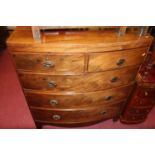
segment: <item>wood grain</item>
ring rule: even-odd
[[[59,55],[48,53],[41,54],[35,53],[24,53],[20,54],[16,53],[13,53],[13,58],[15,62],[17,70],[18,69],[27,71],[52,72],[83,72],[84,68],[84,55],[80,54],[72,55],[63,55],[57,54]]]
[[[116,115],[119,111],[120,107],[123,102],[115,103],[111,106],[99,106],[87,108],[73,109],[61,109],[61,110],[56,109],[52,110],[46,109],[32,108],[31,106],[31,111],[33,116],[36,121],[46,121],[51,123],[55,123],[62,124],[62,123],[69,124],[80,123],[84,123],[93,121],[98,120],[103,120],[108,119]],[[53,116],[59,116],[59,118],[58,120],[54,119],[55,117]]]
[[[104,91],[100,91],[87,93],[75,93],[71,94],[63,93],[53,93],[38,91],[26,91],[25,89],[25,93],[29,106],[47,108],[52,108],[50,109],[57,108],[78,108],[104,105],[110,105],[117,101],[122,100],[126,100],[132,87],[132,85],[127,85],[129,86],[124,86],[116,88],[110,89]]]
[[[9,50],[11,54],[23,89],[30,108],[34,118],[37,123],[44,124],[50,123],[58,125],[68,124],[69,126],[76,125],[91,123],[108,119],[119,117],[122,110],[127,104],[126,100],[131,91],[132,85],[136,79],[136,75],[140,65],[145,57],[145,56],[153,39],[149,34],[140,37],[130,31],[120,37],[117,35],[115,30],[69,30],[62,30],[42,31],[37,39],[41,41],[35,41],[33,38],[37,33],[32,34],[31,27],[17,27],[15,31],[12,33],[7,42]],[[136,122],[136,120],[143,120],[147,117],[140,111],[144,110],[135,111],[136,104],[129,110],[134,110],[124,114],[126,114],[126,121],[132,120],[132,122]],[[146,107],[143,101],[141,108],[150,108]],[[125,28],[123,28],[121,32],[125,33]],[[142,97],[145,92],[142,92]],[[39,29],[35,31],[38,32]]]
[[[147,51],[147,48],[138,48],[140,49],[127,50],[121,51],[117,51],[102,53],[104,52],[99,53],[91,54],[89,60],[89,66],[88,71],[91,72],[99,71],[103,71],[111,69],[119,69],[119,68],[127,66],[140,65],[144,59]],[[123,60],[122,64],[118,62],[122,61],[120,60]]]
[[[89,92],[103,90],[120,86],[128,84],[134,81],[137,72],[138,66],[133,66],[135,67],[122,68],[119,70],[115,70],[104,72],[93,73],[89,73],[81,75],[56,75],[42,74],[38,74],[31,72],[20,72],[19,75],[23,88],[28,89],[37,90],[50,91],[54,93],[55,92]],[[53,87],[49,87],[50,83],[54,83],[57,85]],[[115,79],[114,80],[114,81],[111,80]]]
[[[12,33],[7,42],[12,51],[17,52],[42,52],[40,53],[47,52],[60,52],[67,53],[69,52],[74,53],[85,52],[87,53],[94,52],[94,49],[98,49],[104,51],[122,50],[142,47],[146,47],[150,46],[150,42],[151,43],[153,39],[150,35],[140,37],[140,38],[136,35],[132,33],[127,33],[124,37],[118,38],[115,32],[116,31],[110,31],[106,30],[100,31],[73,31],[73,33],[62,33],[59,35],[43,35],[43,40],[45,40],[41,43],[36,43],[33,39],[31,30],[28,29],[27,31],[20,31],[16,30],[16,31]]]

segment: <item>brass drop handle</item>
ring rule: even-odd
[[[44,60],[43,66],[46,68],[50,68],[55,66],[55,63],[53,61],[47,60],[45,62]]]
[[[52,116],[53,120],[60,120],[61,118],[61,116],[56,114],[57,115],[54,115]]]
[[[113,83],[117,81],[118,81],[119,78],[115,76],[116,77],[112,77],[110,81],[112,82],[110,83]]]
[[[57,86],[57,85],[55,81],[49,81],[48,83],[48,87],[51,88],[53,88]]]
[[[114,96],[106,96],[105,99],[107,101],[111,100],[113,97]]]
[[[108,112],[105,111],[100,112],[101,115],[104,115]]]
[[[53,106],[57,106],[58,105],[58,101],[56,100],[50,100],[49,103]]]
[[[122,58],[118,60],[116,64],[119,66],[123,65],[125,63],[125,59]]]

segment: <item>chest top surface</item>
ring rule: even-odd
[[[63,31],[65,30],[58,31],[58,30],[47,32],[42,32],[41,35],[41,42],[38,42],[33,39],[32,33],[31,29],[24,30],[20,30],[16,29],[11,35],[8,40],[7,42],[9,47],[11,47],[16,51],[20,51],[18,52],[25,50],[25,51],[29,51],[46,52],[51,52],[51,50],[54,50],[54,52],[68,52],[77,53],[84,52],[88,53],[93,52],[98,49],[102,48],[102,52],[107,51],[119,50],[136,48],[149,46],[152,41],[152,37],[149,35],[144,36],[140,37],[133,33],[128,33],[124,36],[119,38],[114,30],[82,30],[84,31],[76,30],[71,30]]]

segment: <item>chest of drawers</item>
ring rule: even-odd
[[[60,31],[53,31],[47,34],[41,33],[42,41],[40,42],[35,41],[32,36],[32,32],[28,29],[26,31],[17,29],[12,34],[8,40],[8,47],[12,56],[22,88],[34,119],[37,124],[71,125],[83,125],[117,117],[119,116],[126,102],[126,101],[132,90],[137,72],[140,65],[143,61],[146,55],[152,40],[152,36],[146,36],[138,37],[137,35],[130,33],[120,38],[112,31]]]
[[[122,113],[121,118],[121,122],[131,124],[136,123],[140,123],[145,121],[146,120],[149,113],[154,107],[155,105],[155,54],[153,51],[152,53],[150,52],[147,56],[145,60],[141,66],[137,76],[137,84],[129,99],[129,101],[126,107]]]

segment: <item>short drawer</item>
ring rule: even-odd
[[[88,71],[91,72],[102,71],[114,69],[123,67],[128,66],[136,65],[141,64],[147,51],[147,48],[140,48],[138,49],[127,50],[117,51],[112,52],[98,53],[90,54],[89,57]]]
[[[137,67],[131,68],[123,68],[119,70],[110,71],[97,73],[93,73],[78,75],[56,75],[42,74],[38,74],[26,72],[20,72],[19,75],[23,88],[37,90],[43,90],[55,92],[65,91],[78,92],[89,92],[103,90],[110,88],[118,87],[118,86],[130,84],[135,78],[135,76],[137,72]]]
[[[118,103],[110,107],[100,106],[88,108],[72,109],[63,109],[59,110],[55,109],[56,110],[39,109],[31,108],[31,111],[33,116],[36,121],[44,121],[54,123],[81,123],[94,121],[107,119],[115,117],[118,113],[120,109],[120,103]]]
[[[54,93],[56,94],[42,92],[32,91],[25,91],[25,93],[29,106],[36,107],[41,107],[54,109],[52,108],[74,108],[90,106],[97,106],[104,105],[109,106],[114,102],[122,100],[126,100],[132,87],[132,85],[130,85],[128,86],[110,89],[109,90],[101,91],[86,93],[74,93],[70,94],[64,93]]]
[[[84,68],[84,57],[82,54],[70,55],[60,55],[62,54],[56,55],[48,53],[39,54],[37,53],[26,54],[26,52],[24,53],[13,53],[13,58],[15,62],[17,69],[25,70],[30,71],[55,72],[83,72]]]

